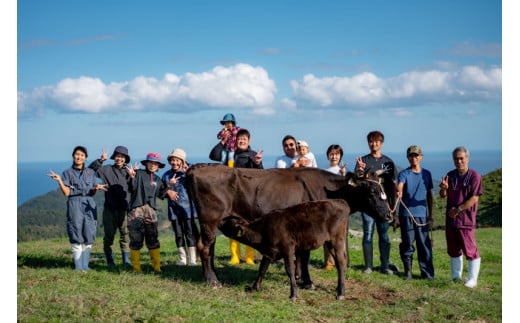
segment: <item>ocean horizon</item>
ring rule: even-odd
[[[25,162],[17,162],[17,207],[30,200],[54,190],[58,189],[57,183],[47,176],[50,170],[60,174],[71,165],[71,161]],[[469,167],[483,175],[502,167],[502,151],[471,151]],[[431,171],[434,180],[439,180],[450,170],[454,168],[451,156],[451,150],[447,152],[434,152],[425,154],[422,164],[422,167]],[[398,168],[405,168],[409,166],[405,154],[385,153],[388,156],[393,159]],[[351,154],[347,153],[343,156],[343,160],[347,163],[347,170],[352,171],[355,164],[355,157],[366,154],[366,152],[359,154]],[[263,163],[265,168],[273,168],[276,158],[280,155],[264,155]],[[329,162],[324,154],[315,154],[319,168],[327,168]],[[205,156],[201,157],[195,157],[189,160],[190,163],[213,163]],[[169,169],[169,164],[158,173],[160,175]],[[109,160],[105,163],[111,163],[114,161]],[[87,164],[93,161],[87,160]]]

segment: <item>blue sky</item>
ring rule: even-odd
[[[420,145],[424,151],[451,151],[455,146],[464,145],[473,150],[500,150],[502,142],[502,5],[500,1],[217,1],[156,1],[152,2],[122,1],[18,1],[17,52],[17,161],[41,161],[68,160],[74,145],[84,144],[96,158],[104,147],[111,152],[116,145],[126,145],[134,159],[143,158],[148,151],[156,151],[164,155],[177,147],[185,149],[189,156],[206,156],[215,143],[220,120],[228,111],[236,116],[239,125],[252,131],[252,147],[270,155],[281,155],[281,138],[288,133],[308,142],[313,153],[323,153],[331,143],[341,144],[347,152],[367,153],[366,133],[377,128],[387,136],[383,152],[404,152],[410,144]]]

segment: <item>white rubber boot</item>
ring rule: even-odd
[[[190,247],[188,248],[189,252],[189,266],[197,266],[197,256],[196,247]]]
[[[186,266],[187,264],[186,251],[185,247],[179,247],[178,249],[179,257],[179,261],[175,264],[178,266]]]
[[[81,254],[82,266],[82,270],[86,271],[90,270],[89,265],[91,250],[92,246],[91,244],[89,245],[83,245],[82,256]]]
[[[451,260],[451,279],[454,280],[462,280],[463,261],[463,257],[462,255],[458,257],[451,257],[450,262]]]
[[[82,249],[81,244],[71,244],[72,254],[75,267],[75,270],[81,271],[83,268],[82,257],[81,259],[82,253]]]
[[[481,257],[476,259],[468,261],[468,278],[465,284],[465,286],[469,288],[473,288],[477,286],[477,282],[480,268],[481,261]]]

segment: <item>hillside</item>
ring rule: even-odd
[[[58,189],[30,200],[18,207],[17,216],[17,237],[18,241],[27,241],[66,237],[65,218],[66,199]],[[481,197],[479,202],[478,223],[480,227],[501,227],[502,223],[502,169],[500,168],[483,176],[483,181],[484,193]],[[442,199],[438,196],[438,182],[434,184],[434,205],[435,229],[442,229],[444,224],[444,209],[446,201]],[[161,232],[171,231],[171,227],[167,217],[167,208],[166,201],[158,200],[159,226]],[[98,220],[99,226],[98,235],[102,236],[103,232],[101,222],[101,218],[103,207],[104,194],[100,192],[94,197],[98,206]],[[356,230],[361,228],[361,220],[359,214],[351,215],[350,228]]]

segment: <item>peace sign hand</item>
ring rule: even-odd
[[[177,182],[177,174],[173,174],[175,175],[169,180],[169,186],[174,186]]]
[[[99,190],[107,191],[108,187],[107,189],[108,184],[96,184],[95,189],[96,191]]]
[[[131,166],[126,165],[125,168],[126,166],[127,171],[131,178],[134,178],[136,174],[136,170],[140,169],[139,168],[138,163],[135,163],[134,166],[129,165]]]
[[[58,174],[54,173],[51,169],[50,172],[46,175],[48,176],[52,178],[52,179],[58,181],[58,183],[61,179],[61,178]]]
[[[356,169],[358,169],[364,171],[366,166],[366,163],[363,162],[362,158],[358,156],[356,159]]]
[[[449,186],[448,180],[448,176],[443,176],[441,182],[439,186],[442,190],[447,190]]]
[[[101,151],[101,157],[99,159],[103,162],[108,159],[108,154],[106,150],[104,149],[106,148],[102,148]]]
[[[261,148],[256,154],[254,158],[256,164],[260,164],[262,160],[263,156],[263,151]]]

